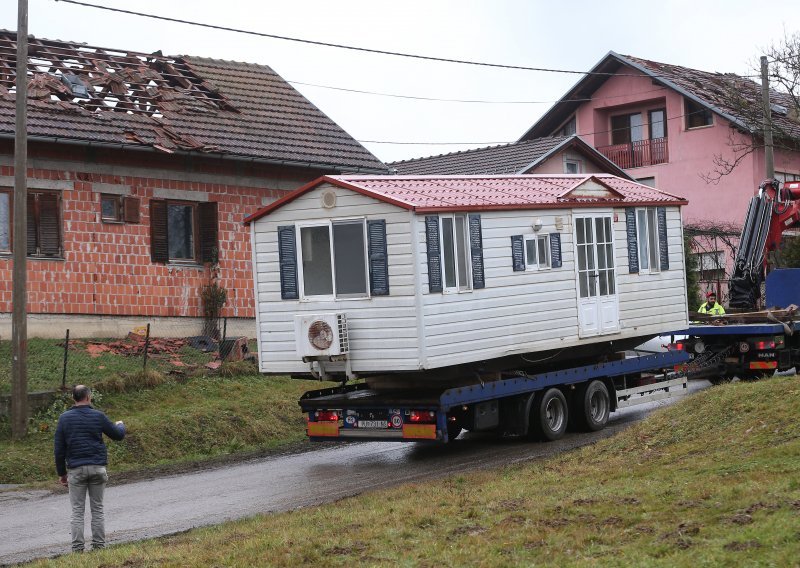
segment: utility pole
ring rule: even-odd
[[[27,116],[26,112],[27,96],[28,26],[28,0],[18,0],[17,52],[16,69],[16,94],[15,157],[15,174],[13,230],[12,319],[12,388],[11,399],[12,421],[12,440],[20,440],[27,435],[28,402],[27,393],[27,321],[26,317],[27,293],[27,238]]]
[[[769,74],[767,56],[761,56],[762,101],[763,109],[763,123],[765,150],[765,157],[766,179],[773,179],[775,175],[774,166],[774,156],[770,100],[769,81]]]

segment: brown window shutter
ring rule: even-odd
[[[56,193],[47,192],[38,194],[39,238],[39,254],[43,256],[54,257],[60,256],[62,251],[61,243],[60,196]]]
[[[27,198],[27,256],[34,256],[39,254],[38,247],[37,214],[36,209],[37,205],[36,194],[28,193]]]
[[[217,263],[219,259],[218,238],[218,211],[216,202],[199,203],[199,227],[200,253],[201,262]]]
[[[127,223],[136,224],[140,223],[140,199],[135,197],[125,196],[123,199],[123,220]]]
[[[167,263],[169,260],[168,236],[167,227],[167,201],[150,199],[150,222],[151,244],[151,258],[152,262]]]

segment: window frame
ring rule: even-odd
[[[581,160],[570,158],[564,158],[564,173],[569,175],[580,174],[582,173],[582,164]],[[575,171],[571,172],[567,171],[568,166],[575,166]]]
[[[700,104],[687,97],[684,97],[684,104],[685,126],[687,131],[714,126],[714,115],[711,111]],[[694,115],[699,115],[702,117],[707,117],[703,124],[692,124],[692,119]],[[692,110],[693,106],[696,110]]]
[[[346,218],[304,222],[295,224],[295,242],[297,262],[297,277],[300,301],[351,300],[362,300],[371,298],[371,292],[369,266],[369,237],[367,229],[367,221],[365,217]],[[362,229],[361,235],[362,239],[364,262],[364,278],[365,290],[364,294],[357,293],[347,294],[338,294],[337,289],[334,234],[333,229],[334,225],[354,224],[359,223]],[[332,294],[307,294],[305,288],[305,273],[303,257],[302,230],[315,227],[326,227],[328,231],[329,243],[328,259],[330,263],[331,285]]]
[[[0,248],[0,255],[9,255],[13,253],[13,220],[14,208],[13,189],[0,188],[0,195],[8,195],[8,225],[7,229],[8,239],[8,249],[4,249]]]
[[[472,256],[469,228],[469,218],[467,214],[452,213],[439,215],[439,233],[441,257],[442,289],[442,294],[467,293],[473,291]],[[449,269],[447,261],[447,250],[445,246],[445,236],[444,221],[447,219],[451,220],[453,229],[453,251],[454,261],[453,265],[455,286],[448,286],[447,273]],[[458,260],[458,243],[455,238],[456,236],[457,218],[463,222],[463,230],[460,235],[465,254],[464,277],[466,281],[462,287],[459,275],[460,264]]]
[[[642,112],[633,112],[610,116],[611,145],[615,145],[632,144],[644,140],[644,125],[642,116]],[[623,119],[627,122],[625,127],[615,127],[615,120],[618,121]],[[623,141],[614,141],[619,133],[627,133]],[[638,115],[640,121],[638,125],[632,125],[631,118]],[[634,140],[633,135],[634,129],[639,129],[639,134],[640,138]]]
[[[169,206],[190,206],[192,210],[192,259],[176,258],[172,258],[169,254],[170,245],[169,240],[169,228],[167,231],[167,240],[168,264],[184,264],[193,265],[202,264],[200,248],[199,221],[199,211],[198,202],[182,200],[165,199],[167,210],[167,226],[169,226]]]
[[[651,140],[663,138],[668,138],[667,121],[667,116],[665,108],[656,108],[648,111],[648,129],[649,139]],[[661,122],[663,130],[663,136],[655,137],[653,135],[653,126],[654,122],[653,118],[653,114],[660,112],[663,114],[663,118]]]
[[[552,256],[550,246],[550,238],[549,234],[535,234],[533,235],[524,235],[523,240],[523,247],[525,267],[525,271],[535,271],[550,270],[552,267]],[[529,241],[535,243],[534,249],[536,254],[535,264],[529,263],[528,246]],[[545,266],[541,264],[539,257],[539,243],[544,242],[544,250],[547,258]]]
[[[149,199],[149,219],[151,263],[185,266],[201,266],[206,263],[216,264],[219,260],[219,202],[211,201],[195,201],[182,199],[153,198]],[[193,243],[191,259],[181,258],[174,258],[170,256],[169,206],[190,206],[192,210],[192,234]],[[136,207],[139,207],[138,198],[124,197],[136,201]],[[206,216],[213,211],[213,220]],[[213,236],[213,247],[210,245]],[[208,235],[203,229],[209,230]]]
[[[635,209],[637,245],[637,249],[640,274],[656,274],[661,272],[660,257],[660,241],[658,231],[658,213],[656,207],[640,207]],[[642,238],[643,234],[646,238],[646,240]],[[644,262],[647,262],[647,266],[644,266]],[[643,214],[644,222],[641,221]]]
[[[105,193],[100,193],[100,219],[102,223],[113,224],[122,224],[125,222],[124,217],[124,196],[122,195]],[[103,203],[107,200],[114,200],[116,207],[116,217],[113,218],[105,217],[103,213]]]

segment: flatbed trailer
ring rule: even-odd
[[[307,434],[312,441],[376,440],[447,442],[453,439],[464,429],[472,431],[493,431],[506,436],[554,440],[562,436],[569,422],[575,429],[594,431],[604,428],[610,413],[620,408],[687,394],[686,374],[674,371],[690,361],[691,357],[686,350],[671,350],[666,352],[614,360],[576,367],[562,368],[536,374],[504,373],[498,380],[483,381],[444,390],[417,390],[376,391],[363,382],[304,393],[299,403],[307,418]]]
[[[800,365],[800,321],[739,323],[726,323],[721,317],[716,324],[695,324],[677,335],[686,337],[675,342],[677,348],[688,352],[693,358],[684,368],[690,378],[708,378],[713,383],[723,382],[734,378],[749,379],[779,371],[785,371]]]

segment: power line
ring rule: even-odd
[[[422,60],[494,68],[529,71],[584,75],[605,76],[620,76],[641,77],[641,74],[625,74],[613,72],[592,72],[573,70],[524,66],[473,61],[405,53],[345,45],[291,37],[224,26],[193,21],[99,5],[76,0],[53,0],[60,2],[91,8],[146,18],[231,32],[324,47],[329,47],[354,51]],[[651,77],[671,79],[671,75],[659,75],[652,72]]]
[[[291,84],[307,86],[332,90],[377,96],[416,100],[440,102],[470,103],[489,104],[552,104],[560,102],[562,100],[534,101],[499,101],[468,99],[453,99],[429,97],[396,94],[354,89],[289,80],[286,81]],[[666,87],[664,87],[634,93],[629,93],[602,97],[603,99],[620,98],[626,98],[631,96],[663,91]],[[596,99],[592,97],[583,98],[569,99],[563,102],[588,102]]]

